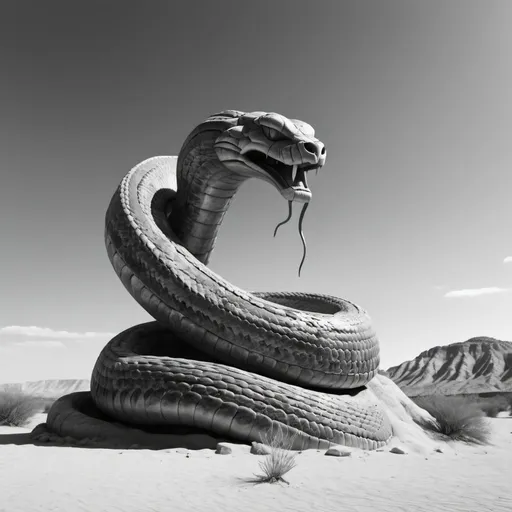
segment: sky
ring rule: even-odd
[[[350,299],[369,311],[380,339],[382,368],[411,359],[427,348],[485,335],[512,341],[512,58],[512,3],[507,0],[409,1],[405,0],[303,1],[90,1],[86,2],[9,0],[3,3],[0,24],[0,61],[3,77],[0,83],[0,235],[3,249],[0,300],[0,382],[89,377],[100,349],[114,334],[151,318],[127,293],[108,262],[103,240],[104,215],[110,199],[123,176],[137,163],[153,155],[176,155],[188,133],[208,116],[225,109],[273,111],[311,123],[327,149],[326,167],[309,181],[313,196],[303,225],[309,252],[299,279],[296,273],[303,253],[297,228],[298,214],[272,238],[275,225],[286,217],[287,203],[268,183],[250,179],[240,190],[226,216],[209,265],[217,273],[246,290],[321,292]]]

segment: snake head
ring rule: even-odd
[[[286,200],[307,203],[311,198],[311,191],[308,187],[306,175],[310,170],[317,170],[324,165],[326,156],[325,145],[314,136],[314,129],[308,124],[300,120],[290,119],[276,113],[253,112],[239,114],[236,125],[225,130],[216,140],[214,146],[217,156],[226,168],[240,175],[262,179],[274,185]]]

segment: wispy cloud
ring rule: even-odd
[[[492,295],[505,293],[510,291],[510,288],[490,287],[485,288],[455,290],[448,292],[443,296],[446,298],[472,298],[487,295]]]
[[[49,340],[24,340],[26,341],[21,341],[14,343],[14,346],[25,348],[39,348],[60,349],[64,349],[67,347],[63,343],[59,341]]]
[[[11,325],[0,327],[0,383],[15,382],[21,382],[29,380],[71,378],[81,378],[89,376],[100,351],[114,335],[108,332],[74,332],[54,329],[46,327]]]
[[[113,337],[114,333],[104,332],[86,332],[80,333],[76,332],[62,331],[54,330],[50,328],[33,326],[7,326],[0,328],[0,335],[21,336],[31,338],[45,338],[69,340],[80,340],[101,338],[106,339]]]
[[[508,256],[504,258],[503,263],[507,264],[508,263],[512,263],[512,256]]]

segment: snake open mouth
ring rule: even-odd
[[[292,165],[288,165],[265,154],[256,150],[251,150],[242,155],[251,162],[267,172],[271,177],[285,189],[292,187],[296,191],[301,191],[311,193],[308,187],[306,173],[311,170],[318,170],[320,166],[314,164]]]

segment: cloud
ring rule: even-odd
[[[106,339],[112,338],[115,334],[106,332],[86,332],[82,333],[63,331],[59,331],[44,327],[30,326],[7,326],[0,329],[0,335],[10,335],[27,337],[32,338],[47,338],[69,340],[82,340],[99,338]]]
[[[61,330],[56,330],[46,327],[11,325],[0,327],[0,383],[19,382],[42,379],[80,378],[89,376],[100,352],[105,345],[114,335],[108,332],[73,332]]]
[[[25,340],[27,341],[22,341],[14,343],[15,346],[25,348],[43,348],[60,349],[64,349],[67,347],[63,343],[59,341],[47,340]]]
[[[504,258],[503,263],[507,264],[508,263],[512,263],[512,256],[508,256]]]
[[[456,290],[448,292],[443,296],[446,298],[462,298],[460,297],[468,298],[472,298],[481,296],[486,295],[492,295],[505,293],[511,290],[507,288],[491,287],[486,288],[470,289],[466,289]]]

